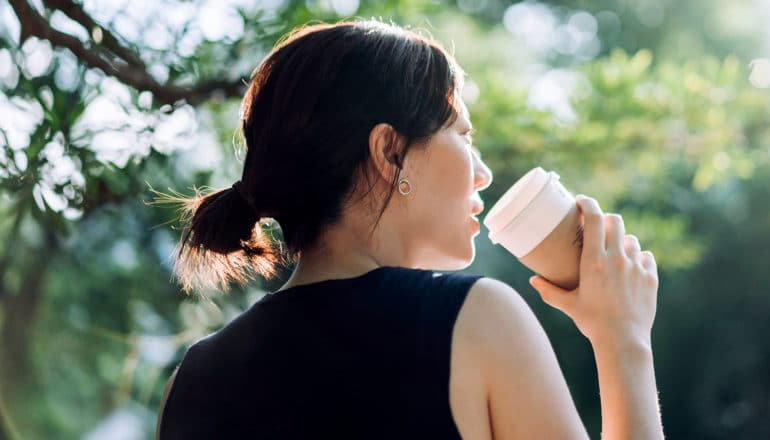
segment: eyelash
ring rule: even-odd
[[[473,149],[476,149],[472,135],[475,133],[475,130],[470,130],[464,134],[464,137],[466,137],[467,143],[468,146]]]
[[[477,147],[474,145],[472,137],[476,132],[476,128],[472,128],[461,134],[468,139],[468,145],[475,154],[480,157],[482,155],[481,154]]]

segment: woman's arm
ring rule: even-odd
[[[532,286],[538,291],[545,302],[570,316],[580,330],[590,341],[594,351],[599,379],[602,413],[602,437],[606,439],[660,439],[664,438],[658,400],[651,342],[651,331],[656,312],[658,284],[657,268],[653,254],[648,251],[642,251],[638,239],[632,235],[626,235],[622,217],[615,214],[604,214],[595,200],[581,195],[576,197],[584,223],[584,243],[581,256],[580,285],[575,290],[566,291],[538,276],[531,279]]]
[[[634,236],[626,236],[620,216],[603,214],[594,200],[583,197],[578,202],[584,217],[584,246],[581,261],[581,285],[573,291],[565,291],[539,277],[534,277],[533,284],[545,301],[570,316],[584,335],[591,341],[597,365],[602,409],[602,434],[603,439],[659,439],[663,436],[653,364],[650,335],[657,299],[657,273],[652,253],[641,251]],[[588,439],[548,338],[533,313],[517,292],[503,282],[483,277],[471,288],[458,320],[476,351],[480,368],[485,379],[493,434],[496,440],[541,438]]]
[[[616,346],[608,345],[593,346],[598,373],[601,402],[602,424],[602,439],[663,439],[663,434],[654,371],[652,351],[649,345],[635,341],[627,341]]]
[[[460,332],[457,336],[469,342],[464,346],[473,347],[473,354],[484,378],[492,432],[494,440],[534,439],[588,439],[587,433],[581,421],[550,343],[542,327],[529,307],[517,292],[505,283],[491,278],[481,278],[473,284],[458,316],[457,327]]]

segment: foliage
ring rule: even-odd
[[[713,29],[681,19],[694,11],[686,2],[571,1],[542,3],[461,0],[457,2],[387,1],[338,2],[288,0],[269,10],[245,4],[164,1],[159,7],[177,10],[177,26],[136,11],[106,11],[86,2],[14,0],[0,6],[0,104],[0,234],[8,244],[0,254],[0,438],[101,438],[117,430],[128,437],[150,437],[163,385],[187,345],[227,322],[268,290],[278,287],[275,280],[207,299],[184,298],[170,278],[171,258],[180,229],[169,221],[174,213],[148,207],[152,189],[229,185],[239,174],[238,141],[234,139],[242,82],[281,34],[312,19],[333,20],[345,16],[381,16],[406,25],[421,26],[452,47],[468,75],[465,97],[478,132],[477,145],[496,176],[494,184],[483,194],[488,207],[524,172],[537,165],[558,171],[568,189],[597,197],[605,210],[622,213],[628,229],[656,254],[661,271],[659,311],[655,330],[656,366],[668,438],[770,438],[767,332],[770,301],[765,297],[770,220],[766,201],[770,195],[770,94],[748,84],[748,56],[759,49],[747,31],[724,37],[731,24],[716,20],[723,6],[728,16],[736,5],[716,6],[707,13]],[[524,281],[529,272],[507,253],[483,239],[477,241],[477,261],[468,269],[506,280],[524,295],[547,329],[589,432],[597,437],[600,425],[596,379],[590,347],[563,315],[545,307]],[[595,27],[586,42],[600,41],[600,49],[590,57],[556,48],[538,49],[504,17],[536,12],[557,31],[567,29],[576,14]],[[55,29],[74,35],[85,50],[103,62],[120,63],[134,76],[114,77],[62,46],[60,37],[35,34],[34,13]],[[199,9],[235,24],[226,29],[200,31]],[[72,18],[78,10],[93,15],[94,27]],[[643,9],[652,4],[662,7],[663,17],[654,25],[658,12]],[[681,54],[681,41],[694,41],[693,50]],[[156,27],[168,24],[166,38]]]

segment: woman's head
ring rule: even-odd
[[[264,276],[272,275],[275,267],[318,245],[323,229],[338,222],[349,207],[361,201],[374,210],[371,232],[375,229],[394,195],[414,198],[408,210],[417,231],[428,233],[437,226],[428,227],[427,208],[432,210],[434,221],[448,220],[434,217],[447,207],[435,206],[452,187],[456,193],[446,201],[455,206],[457,197],[464,197],[469,219],[474,188],[466,186],[469,177],[472,181],[473,155],[464,141],[465,153],[456,150],[448,159],[466,153],[465,166],[471,167],[466,174],[450,167],[464,166],[458,162],[443,170],[428,163],[432,145],[446,146],[465,138],[446,137],[471,124],[459,96],[464,73],[438,43],[415,32],[376,21],[360,21],[305,26],[294,31],[279,43],[252,74],[251,83],[242,102],[242,129],[247,149],[240,189],[252,197],[256,212],[250,208],[246,198],[232,188],[185,200],[191,221],[181,241],[176,269],[186,291],[198,285],[226,287],[230,281],[244,282],[252,271]],[[280,252],[258,223],[260,217],[272,217],[279,223],[288,252]],[[403,196],[397,191],[399,177],[407,177],[415,192]],[[441,242],[413,251],[419,254],[441,253]],[[418,239],[427,243],[436,238],[429,235]]]

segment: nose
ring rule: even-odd
[[[477,191],[481,191],[489,187],[493,180],[493,174],[490,168],[481,160],[480,154],[475,148],[473,153],[474,161],[474,187]]]

